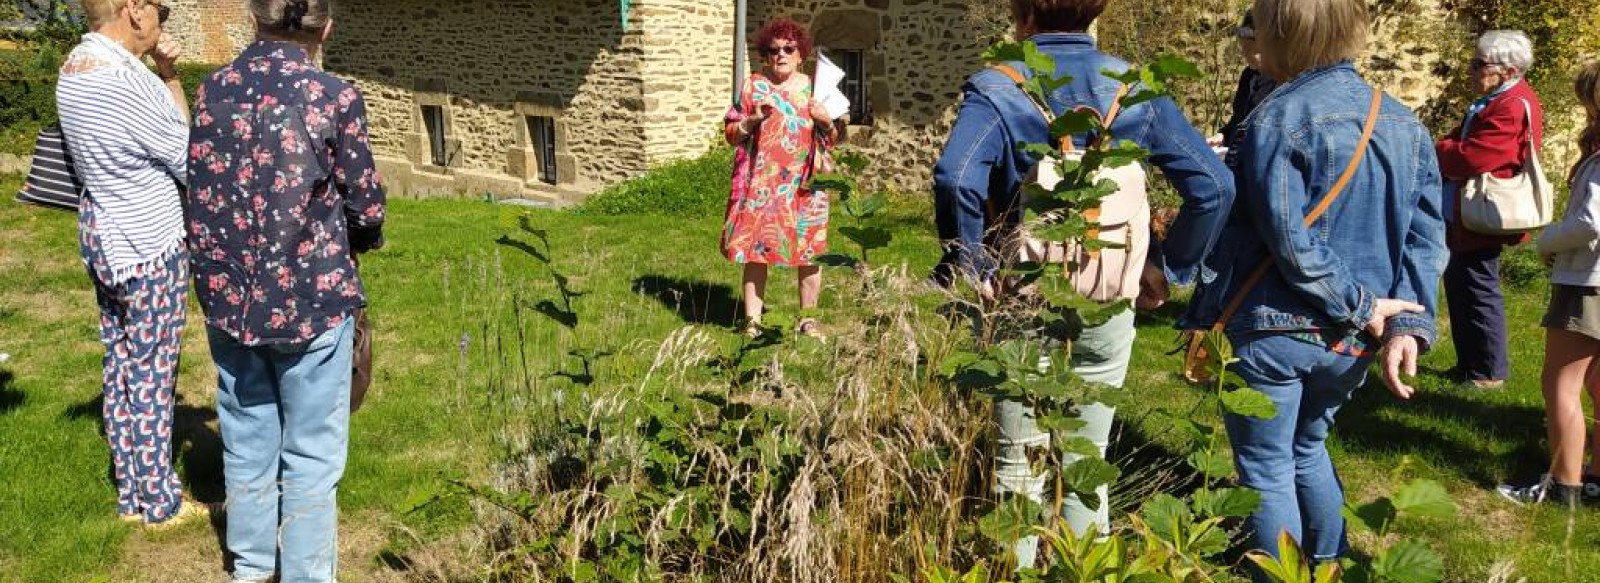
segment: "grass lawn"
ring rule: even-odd
[[[430,576],[475,542],[475,514],[462,502],[411,509],[445,479],[492,480],[491,466],[507,438],[497,388],[516,384],[538,393],[585,392],[607,386],[628,386],[649,368],[656,342],[686,325],[710,327],[723,348],[737,344],[731,333],[720,332],[737,315],[737,272],[716,255],[717,220],[594,216],[499,207],[477,201],[396,201],[392,205],[388,247],[363,261],[376,327],[377,374],[367,406],[353,419],[350,463],[342,489],[342,581],[387,581]],[[12,357],[0,366],[0,581],[194,581],[220,578],[222,559],[215,528],[200,524],[154,535],[116,522],[105,447],[98,434],[100,354],[93,294],[77,255],[74,221],[67,214],[19,206],[6,194],[0,208],[0,351]],[[1503,392],[1469,392],[1446,387],[1436,373],[1424,374],[1425,392],[1407,404],[1395,401],[1376,383],[1364,388],[1341,416],[1334,449],[1345,483],[1356,500],[1387,494],[1407,480],[1424,476],[1444,484],[1462,510],[1455,519],[1403,521],[1398,532],[1419,537],[1444,554],[1449,581],[1485,581],[1493,564],[1508,559],[1529,582],[1600,581],[1600,514],[1586,509],[1571,517],[1550,509],[1513,507],[1489,489],[1499,480],[1536,474],[1544,464],[1542,411],[1537,380],[1543,340],[1537,323],[1543,304],[1542,288],[1512,292],[1513,378]],[[1127,384],[1137,401],[1124,409],[1119,451],[1157,451],[1177,437],[1153,410],[1186,411],[1198,393],[1174,379],[1179,357],[1164,354],[1173,342],[1169,312],[1143,316],[1134,368]],[[222,501],[213,376],[198,307],[192,308],[179,389],[178,463],[190,492],[203,501]],[[925,201],[897,200],[894,244],[873,256],[879,264],[907,262],[911,274],[924,273],[937,256]],[[848,269],[829,269],[822,306],[830,321],[847,322],[855,276]],[[778,272],[768,294],[776,312],[794,313],[795,297],[789,272]],[[1448,368],[1452,348],[1447,341],[1424,361],[1430,372]],[[0,177],[0,192],[11,193],[19,179]],[[582,319],[569,327],[559,323],[571,313]],[[1373,541],[1357,537],[1358,550]]]

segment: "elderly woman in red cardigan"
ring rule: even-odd
[[[1490,31],[1481,36],[1469,68],[1473,87],[1481,96],[1469,108],[1462,125],[1435,145],[1444,183],[1450,261],[1443,277],[1457,359],[1455,373],[1472,386],[1481,389],[1500,389],[1509,375],[1506,320],[1499,271],[1502,248],[1525,241],[1525,235],[1498,236],[1475,233],[1462,226],[1460,219],[1460,194],[1465,181],[1488,171],[1506,179],[1516,174],[1525,163],[1525,145],[1530,139],[1535,148],[1542,148],[1543,118],[1542,103],[1524,78],[1533,63],[1533,45],[1522,31]]]

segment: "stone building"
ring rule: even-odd
[[[720,121],[729,104],[732,84],[733,0],[634,0],[625,30],[617,0],[338,0],[334,38],[326,49],[325,68],[356,81],[366,95],[380,167],[394,191],[408,195],[516,196],[567,202],[674,160],[697,156],[720,140]],[[817,44],[850,73],[845,89],[855,103],[850,141],[872,160],[870,182],[910,192],[927,190],[933,164],[953,122],[963,79],[980,65],[980,53],[1004,27],[982,25],[986,14],[993,21],[996,0],[749,0],[751,32],[767,19],[786,15],[810,26]],[[1431,21],[1446,29],[1451,17],[1436,0],[1427,0],[1417,13],[1381,24],[1368,71],[1391,92],[1417,107],[1444,89],[1436,71],[1442,56],[1417,41],[1383,32]],[[175,28],[185,31],[190,54],[216,63],[246,39],[242,0],[175,0]]]
[[[376,148],[386,180],[408,194],[526,196],[568,200],[637,175],[656,165],[702,154],[720,138],[720,121],[730,102],[733,31],[731,0],[636,0],[625,32],[617,0],[342,0],[336,4],[336,33],[326,50],[325,67],[332,72],[354,79],[367,97]],[[847,88],[858,103],[851,140],[874,157],[876,175],[891,187],[922,188],[952,116],[961,80],[973,69],[986,42],[972,31],[968,3],[958,0],[752,0],[749,14],[752,29],[771,17],[786,15],[811,25],[819,45],[851,73]],[[243,43],[241,0],[177,0],[174,22],[194,57],[213,62],[224,60],[212,46]]]

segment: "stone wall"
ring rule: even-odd
[[[673,160],[700,155],[717,142],[732,86],[733,2],[724,0],[635,0],[628,33],[622,30],[617,0],[341,0],[335,4],[337,26],[324,63],[331,72],[356,80],[367,96],[375,144],[385,176],[397,192],[416,195],[453,194],[576,198]],[[1006,30],[1004,0],[750,0],[750,36],[772,17],[787,16],[811,27],[819,48],[864,51],[874,120],[851,128],[850,143],[872,160],[867,183],[908,192],[925,192],[959,104],[963,79],[979,68],[982,49]],[[1456,95],[1471,38],[1439,0],[1382,4],[1370,52],[1361,59],[1362,70],[1375,82],[1438,124],[1460,117]],[[1184,97],[1186,111],[1206,131],[1214,130],[1230,97],[1239,59],[1227,38],[1242,1],[1198,0],[1187,5],[1129,4],[1108,18],[1108,50],[1135,58],[1176,46],[1212,74]],[[196,60],[224,62],[248,39],[241,0],[174,0],[173,27]],[[558,185],[541,184],[525,115],[556,118]],[[434,166],[422,117],[422,105],[444,108],[448,162]],[[1150,39],[1151,30],[1171,28],[1171,10],[1188,14],[1172,36]]]
[[[171,0],[167,3],[172,7],[172,14],[166,28],[185,47],[184,62],[220,64],[231,61],[241,48],[254,37],[253,26],[248,18],[244,0]]]
[[[336,32],[325,52],[327,70],[357,80],[368,100],[374,142],[389,181],[407,194],[530,195],[566,197],[641,174],[647,167],[642,112],[639,34],[622,34],[616,0],[515,1],[344,0],[336,5]],[[560,184],[553,187],[540,183],[524,115],[546,115],[556,118]],[[432,166],[419,104],[444,106],[450,143],[447,166]]]
[[[911,192],[926,191],[930,186],[932,166],[945,142],[959,103],[959,91],[966,77],[982,66],[980,56],[988,41],[971,24],[971,4],[962,0],[774,0],[752,2],[751,37],[764,21],[783,15],[809,25],[818,47],[864,51],[874,119],[872,125],[851,127],[850,143],[873,161],[867,176],[869,184]]]

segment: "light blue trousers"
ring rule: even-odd
[[[1050,436],[1037,427],[1034,411],[1019,401],[999,400],[994,407],[999,433],[996,461],[996,493],[1019,494],[1043,505],[1045,485],[1051,480],[1047,473],[1035,473],[1028,459],[1028,450],[1051,449]],[[1075,373],[1085,380],[1119,388],[1123,385],[1131,358],[1132,348],[1137,333],[1133,310],[1128,310],[1100,326],[1084,329],[1072,348],[1070,364]],[[1075,495],[1069,495],[1064,502],[1063,515],[1073,532],[1080,535],[1092,531],[1107,532],[1109,528],[1108,487],[1102,486],[1096,490],[1100,501],[1092,511]],[[1084,437],[1094,443],[1104,455],[1109,441],[1115,409],[1098,403],[1080,406],[1080,417],[1087,425],[1069,435]],[[1015,548],[1018,568],[1032,567],[1035,562],[1039,537],[1029,536],[1017,541]],[[1063,454],[1063,467],[1082,457],[1075,454]]]
[[[224,448],[223,456],[227,498],[226,545],[234,557],[234,581],[266,581],[276,573],[281,583],[329,583],[335,581],[337,569],[337,487],[345,467],[348,445],[349,399],[352,374],[353,322],[348,318],[343,324],[300,346],[243,346],[226,333],[208,328],[209,344],[219,371],[218,412]]]

